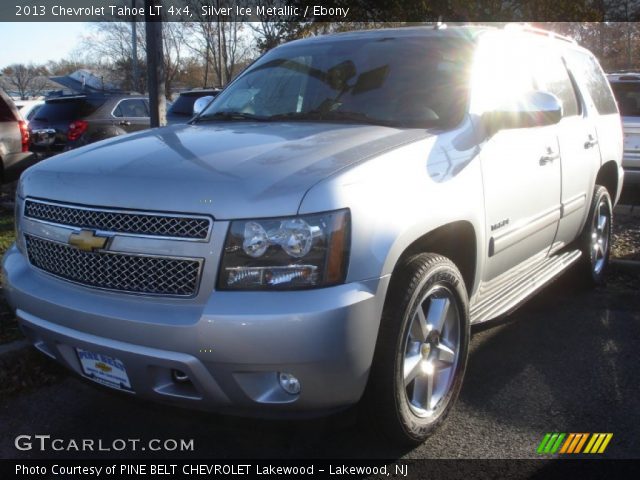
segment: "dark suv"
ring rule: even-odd
[[[3,183],[10,182],[18,178],[21,172],[33,163],[33,155],[29,150],[29,134],[26,123],[19,113],[12,100],[0,89],[0,179]]]
[[[222,90],[218,88],[202,88],[181,92],[179,96],[167,111],[167,124],[186,123],[195,115],[193,109],[195,101],[199,98],[207,96],[215,97]]]
[[[91,94],[83,95],[65,96],[47,99],[30,123],[32,149],[41,158],[111,137],[149,128],[150,124],[148,98],[139,95],[115,94]]]

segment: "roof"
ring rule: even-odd
[[[219,93],[223,89],[214,87],[215,88],[196,88],[183,91],[179,92],[179,95],[193,96],[197,95],[213,93],[215,94]]]
[[[124,98],[148,98],[147,96],[137,93],[117,92],[119,93],[99,92],[89,92],[85,94],[81,93],[76,93],[68,95],[59,95],[47,97],[44,101],[49,102],[62,102],[77,99],[82,99],[86,98],[93,99],[100,98],[109,100],[113,98],[117,99]]]
[[[616,82],[635,82],[640,81],[640,73],[628,72],[622,73],[613,73],[607,74],[609,81]]]
[[[336,40],[396,38],[424,37],[445,38],[459,38],[466,39],[472,42],[476,40],[479,35],[484,32],[498,30],[494,27],[484,26],[455,26],[444,28],[443,27],[437,28],[433,25],[419,26],[347,31],[296,40],[283,45],[299,45],[307,43],[325,42],[331,42]]]
[[[429,25],[347,31],[296,40],[283,45],[297,45],[320,42],[330,42],[345,39],[349,40],[354,39],[414,38],[418,37],[429,38],[459,38],[474,43],[485,33],[492,32],[508,31],[530,35],[535,35],[563,42],[574,47],[580,48],[574,39],[546,30],[535,27],[525,23],[510,23],[503,28],[487,25],[460,25],[448,26],[444,24],[433,24]]]

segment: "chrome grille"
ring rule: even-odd
[[[148,213],[126,212],[96,208],[89,208],[75,207],[40,201],[26,200],[24,214],[28,218],[77,227],[121,233],[200,240],[207,239],[211,225],[211,219],[197,217],[165,215]]]
[[[196,259],[171,258],[152,256],[135,255],[112,252],[85,252],[70,246],[25,234],[28,257],[32,265],[51,274],[86,286],[132,293],[159,295],[194,296],[197,290],[201,267],[201,261]]]

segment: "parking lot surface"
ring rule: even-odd
[[[631,273],[619,273],[612,276],[609,287],[586,292],[577,287],[572,276],[560,279],[519,310],[498,322],[475,330],[472,340],[469,365],[460,399],[444,426],[425,443],[414,449],[397,448],[375,433],[366,419],[360,419],[351,411],[325,419],[289,422],[248,419],[178,409],[141,401],[101,388],[61,371],[57,382],[0,399],[0,458],[34,458],[63,457],[70,458],[147,457],[253,458],[360,458],[537,458],[536,449],[546,432],[612,432],[613,437],[604,456],[611,458],[640,458],[637,428],[640,423],[640,385],[638,347],[640,343],[640,297],[637,293],[638,275]],[[101,439],[107,444],[117,438],[164,439],[193,439],[195,449],[190,452],[152,452],[145,450],[114,452],[18,451],[14,445],[15,436],[44,434],[63,439]]]

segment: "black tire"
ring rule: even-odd
[[[384,435],[397,444],[412,445],[423,442],[444,420],[457,399],[461,387],[467,360],[470,328],[469,323],[467,294],[462,276],[454,264],[446,258],[439,255],[427,253],[411,257],[395,270],[383,312],[370,378],[364,400],[367,416],[375,421]],[[418,372],[412,381],[410,373],[405,384],[405,371]],[[456,337],[458,341],[457,349],[452,347]],[[420,317],[417,310],[420,306],[424,315]],[[440,322],[428,322],[437,318],[443,318]],[[445,314],[437,316],[444,307]]]
[[[580,260],[581,279],[586,286],[593,287],[604,284],[606,279],[606,271],[609,263],[611,236],[613,221],[613,205],[608,191],[605,187],[596,185],[590,207],[588,218],[578,240],[578,246],[582,252]],[[602,226],[603,218],[605,219],[604,227]]]

